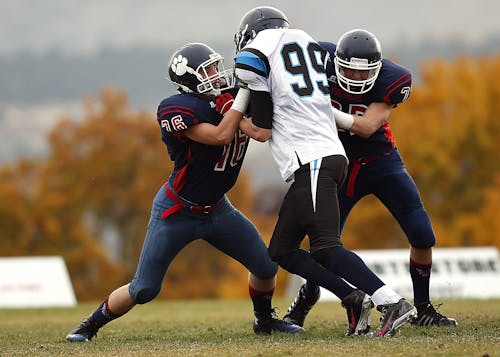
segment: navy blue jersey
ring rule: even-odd
[[[215,110],[215,103],[206,98],[190,94],[176,94],[165,99],[160,103],[157,113],[157,119],[161,129],[163,141],[166,145],[171,159],[174,163],[174,169],[170,176],[169,181],[176,193],[185,199],[199,205],[210,205],[215,203],[224,196],[226,192],[232,188],[236,181],[248,146],[249,138],[238,130],[230,145],[218,146],[202,144],[191,140],[183,135],[183,131],[189,127],[204,122],[218,125],[223,116]]]
[[[362,115],[370,104],[376,102],[383,102],[394,107],[400,103],[402,103],[410,96],[412,76],[410,72],[405,68],[387,59],[382,59],[382,66],[373,88],[368,92],[364,94],[350,94],[343,90],[337,83],[333,61],[335,54],[336,45],[329,42],[319,42],[321,46],[329,52],[331,60],[327,66],[327,75],[329,79],[330,91],[332,105],[341,111],[355,115]],[[339,128],[339,136],[346,150],[347,154],[350,159],[356,159],[362,157],[378,156],[390,150],[396,146],[394,137],[387,122],[367,139],[359,136]]]

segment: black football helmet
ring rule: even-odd
[[[234,87],[234,79],[231,69],[225,70],[223,63],[223,57],[208,46],[202,43],[188,43],[173,53],[168,65],[168,70],[169,78],[178,91],[185,93],[192,93],[219,96],[222,90]],[[208,68],[215,64],[218,71],[214,74],[209,74]]]
[[[340,39],[337,44],[334,61],[336,74],[339,86],[344,90],[352,94],[362,94],[368,92],[373,86],[378,76],[382,63],[382,52],[380,44],[376,37],[371,33],[365,30],[360,29],[356,29],[346,32]],[[355,80],[350,78],[345,75],[346,69],[355,70],[368,71],[368,75],[366,79],[360,80]]]
[[[289,28],[289,22],[285,14],[276,8],[265,6],[260,6],[248,11],[241,19],[238,30],[234,37],[235,44],[237,53],[262,30],[278,28]]]

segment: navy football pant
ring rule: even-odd
[[[259,279],[272,279],[278,271],[278,265],[270,259],[265,241],[261,237],[252,223],[242,214],[232,206],[227,197],[223,197],[211,213],[195,213],[185,208],[169,216],[165,219],[161,218],[162,213],[177,204],[166,195],[166,187],[162,187],[154,198],[147,232],[144,242],[137,269],[129,288],[132,299],[137,303],[141,304],[152,300],[159,294],[165,274],[174,257],[188,244],[196,239],[203,239],[219,250],[240,262]]]
[[[424,207],[417,187],[414,181],[407,171],[401,156],[397,150],[393,149],[388,153],[359,167],[359,171],[354,179],[353,172],[354,161],[350,162],[348,178],[342,186],[339,192],[340,220],[341,232],[353,206],[363,197],[372,194],[378,198],[391,213],[404,231],[412,247],[422,249],[432,247],[435,243],[435,236],[430,219]],[[373,239],[385,239],[377,236]]]

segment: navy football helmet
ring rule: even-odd
[[[236,52],[238,52],[261,31],[266,29],[285,28],[289,28],[289,22],[285,14],[276,8],[265,6],[260,6],[248,11],[241,19],[238,30],[234,37],[234,41],[236,46]]]
[[[234,79],[231,69],[225,70],[223,63],[223,57],[207,45],[200,43],[189,43],[177,50],[170,59],[168,66],[168,70],[169,78],[179,92],[219,96],[222,90],[234,87]],[[209,68],[215,66],[216,71]]]
[[[382,63],[382,52],[380,44],[376,37],[371,33],[365,30],[360,29],[356,29],[348,32],[341,36],[337,44],[334,61],[337,80],[340,87],[347,92],[353,94],[362,94],[368,92],[373,86],[378,76]],[[350,70],[355,70],[366,71],[365,75],[366,79],[354,79],[350,78],[345,74]]]

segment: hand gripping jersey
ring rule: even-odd
[[[336,154],[346,156],[338,136],[333,117],[325,68],[327,54],[316,41],[303,31],[295,29],[269,29],[262,31],[245,47],[235,57],[236,76],[252,90],[269,92],[273,101],[273,109],[272,136],[269,143],[274,158],[279,167],[283,179],[288,182],[301,164],[305,164],[320,158]]]
[[[222,119],[222,115],[215,110],[215,104],[204,97],[191,94],[177,94],[163,100],[158,107],[157,118],[162,134],[162,140],[166,144],[171,159],[174,163],[174,169],[169,178],[170,183],[177,194],[186,200],[199,205],[210,205],[216,203],[228,191],[232,188],[236,181],[245,155],[249,138],[239,130],[230,145],[224,146],[205,145],[191,140],[183,136],[182,132],[190,126],[205,122],[218,125]]]
[[[350,94],[343,90],[337,83],[333,61],[329,61],[327,65],[327,75],[329,79],[330,85],[332,105],[338,109],[346,113],[362,115],[370,104],[376,102],[383,102],[394,107],[398,104],[402,103],[407,100],[410,94],[412,77],[410,72],[403,67],[387,59],[382,59],[382,66],[373,88],[368,92],[364,94]],[[344,146],[350,160],[365,157],[373,157],[382,155],[396,146],[394,137],[387,122],[367,139],[363,138],[344,130],[339,129],[339,136]],[[328,42],[319,42],[320,45],[329,52],[330,58],[334,59],[336,45]]]

